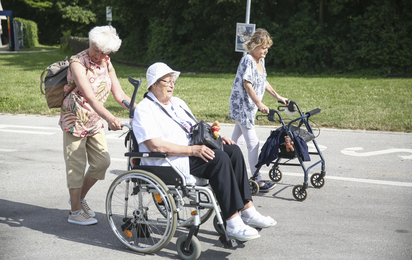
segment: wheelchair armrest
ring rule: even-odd
[[[129,152],[125,153],[126,158],[127,157],[144,158],[152,157],[155,158],[167,158],[168,154],[166,153],[160,153],[142,152]]]

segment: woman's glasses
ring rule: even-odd
[[[173,85],[171,84],[175,85],[178,83],[175,81],[170,81],[162,80],[158,80],[164,82],[168,85],[171,86]]]

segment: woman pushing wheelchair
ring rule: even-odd
[[[226,230],[230,238],[245,242],[260,237],[256,228],[266,228],[276,225],[276,221],[270,217],[263,217],[255,208],[252,201],[245,162],[240,148],[229,138],[223,136],[223,151],[218,149],[211,149],[204,145],[197,145],[189,146],[191,136],[181,128],[180,124],[190,132],[195,122],[186,112],[192,113],[185,102],[179,98],[172,96],[180,72],[173,70],[165,64],[158,62],[149,67],[146,74],[148,94],[136,107],[132,127],[141,152],[154,152],[167,153],[172,164],[185,174],[186,179],[188,184],[195,184],[194,176],[207,179],[214,192],[227,225]],[[143,158],[140,165],[166,165],[167,163],[162,159]]]

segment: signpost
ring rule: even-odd
[[[244,23],[237,23],[236,28],[235,52],[243,52],[245,56],[246,55],[246,51],[243,46],[243,45],[251,36],[254,33],[255,29],[255,24],[251,24],[249,23],[250,19],[250,12],[251,0],[247,0],[246,17],[246,22]]]
[[[109,25],[111,25],[112,17],[112,11],[111,6],[106,6],[106,19],[109,23]]]

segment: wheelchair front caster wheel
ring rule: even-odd
[[[323,178],[324,177],[320,178],[320,174],[318,173],[316,173],[312,175],[310,180],[313,187],[318,188],[318,189],[323,187],[325,183],[325,179]]]
[[[200,256],[201,252],[201,246],[200,242],[196,236],[193,236],[190,243],[189,247],[186,251],[185,248],[185,243],[187,239],[187,235],[183,235],[179,237],[178,238],[176,244],[178,254],[182,259],[187,260],[195,260]]]
[[[303,201],[305,200],[307,196],[307,192],[305,188],[304,190],[302,185],[296,185],[293,189],[293,194],[294,198],[298,201]]]
[[[218,220],[216,216],[216,214],[213,220],[213,224],[215,229],[219,234],[219,235],[223,235],[225,234],[225,230],[223,230],[221,226],[218,224]]]
[[[257,182],[253,180],[249,180],[249,184],[252,197],[253,196],[257,195],[259,192],[259,186]]]
[[[269,174],[270,179],[275,182],[279,182],[282,178],[282,173],[278,167],[272,167],[274,168],[270,169]]]

